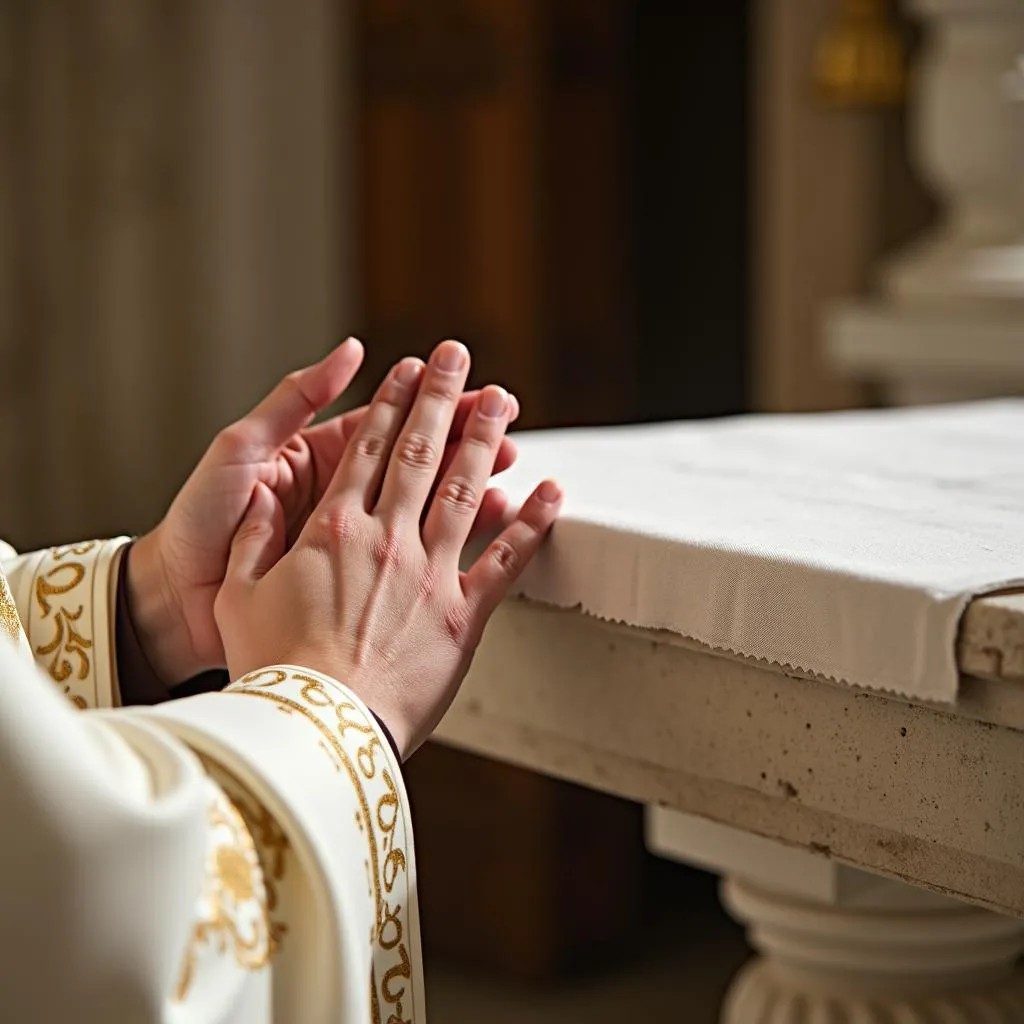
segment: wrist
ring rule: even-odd
[[[125,578],[130,619],[143,653],[153,670],[169,688],[193,676],[202,668],[193,654],[193,648],[181,605],[169,580],[159,541],[159,527],[135,541],[127,555]]]

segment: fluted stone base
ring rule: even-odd
[[[786,895],[780,895],[734,879],[723,882],[723,900],[730,913],[747,925],[749,940],[760,956],[740,971],[729,992],[722,1012],[722,1024],[952,1024],[1019,1024],[1024,1021],[1024,972],[1017,965],[1024,946],[1024,922],[936,897],[887,906],[845,907],[819,905]]]

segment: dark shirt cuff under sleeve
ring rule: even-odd
[[[133,545],[129,544],[125,548],[119,564],[116,595],[115,622],[115,646],[117,671],[121,706],[154,705],[170,699],[169,689],[152,668],[143,650],[133,623],[127,585],[127,569]]]
[[[395,756],[400,765],[402,762],[402,758],[396,743],[389,729],[380,717],[370,709],[372,714],[380,729],[384,734]]]

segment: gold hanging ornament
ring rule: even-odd
[[[842,0],[836,23],[827,31],[818,44],[815,56],[815,83],[820,96],[831,105],[848,107],[867,106],[890,106],[902,102],[905,92],[906,73],[903,41],[888,11],[886,0]]]

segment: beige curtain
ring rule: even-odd
[[[242,411],[288,369],[314,358],[351,329],[346,237],[347,16],[343,0],[5,0],[0,9],[0,531],[25,546],[89,534],[142,530],[156,518],[217,427]]]

